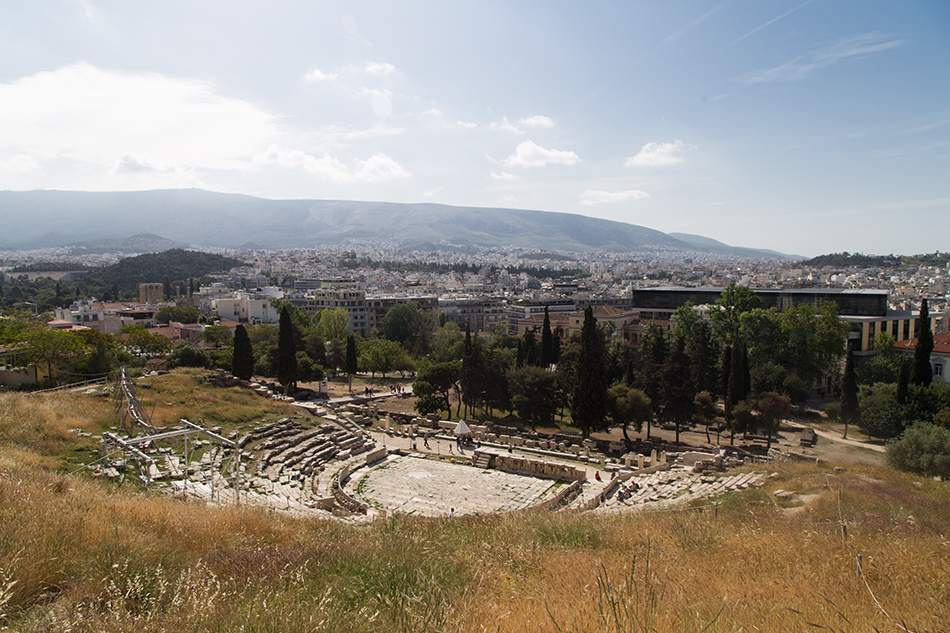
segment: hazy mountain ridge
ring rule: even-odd
[[[707,238],[688,240],[636,225],[565,213],[513,209],[462,207],[428,203],[415,204],[329,200],[273,200],[238,194],[226,194],[195,189],[128,192],[0,191],[0,215],[5,221],[0,247],[13,249],[65,245],[151,234],[169,240],[169,247],[187,244],[230,248],[251,242],[266,248],[312,247],[329,242],[339,244],[347,241],[448,244],[463,246],[507,246],[548,250],[630,252],[673,251],[714,253],[744,257],[785,259],[789,257],[770,251],[731,247]]]
[[[749,257],[762,257],[763,253],[773,255],[775,259],[803,259],[803,257],[796,255],[787,255],[773,250],[765,249],[756,249],[741,247],[734,247],[713,239],[698,235],[674,232],[668,235],[692,245],[703,247],[712,252],[717,252],[725,254],[743,254]]]

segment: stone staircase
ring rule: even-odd
[[[487,453],[479,452],[475,452],[473,460],[473,466],[480,468],[486,469],[490,467],[491,455]]]

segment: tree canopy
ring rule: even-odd
[[[381,325],[383,333],[386,339],[401,343],[411,352],[419,356],[428,351],[431,341],[433,327],[432,320],[419,304],[415,302],[406,302],[397,304],[388,310],[382,320]]]

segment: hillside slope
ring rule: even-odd
[[[0,191],[0,216],[6,226],[0,247],[20,248],[62,245],[85,241],[120,238],[150,232],[186,244],[233,247],[250,242],[269,248],[313,247],[329,243],[340,244],[350,241],[409,244],[424,242],[465,246],[505,246],[551,250],[630,252],[678,251],[729,254],[730,247],[711,249],[701,245],[688,243],[647,227],[571,214],[529,210],[465,207],[423,203],[413,204],[327,200],[271,200],[244,195],[190,189],[132,192]],[[777,254],[740,248],[733,254],[746,257],[751,252],[773,259]]]

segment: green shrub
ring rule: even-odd
[[[191,367],[208,368],[212,366],[212,362],[208,353],[204,350],[200,349],[189,343],[181,343],[173,349],[168,358],[168,368],[185,367]]]
[[[899,469],[930,477],[939,476],[944,479],[950,478],[950,430],[928,423],[917,423],[908,428],[899,440],[891,441],[887,446],[887,458],[890,464]]]

